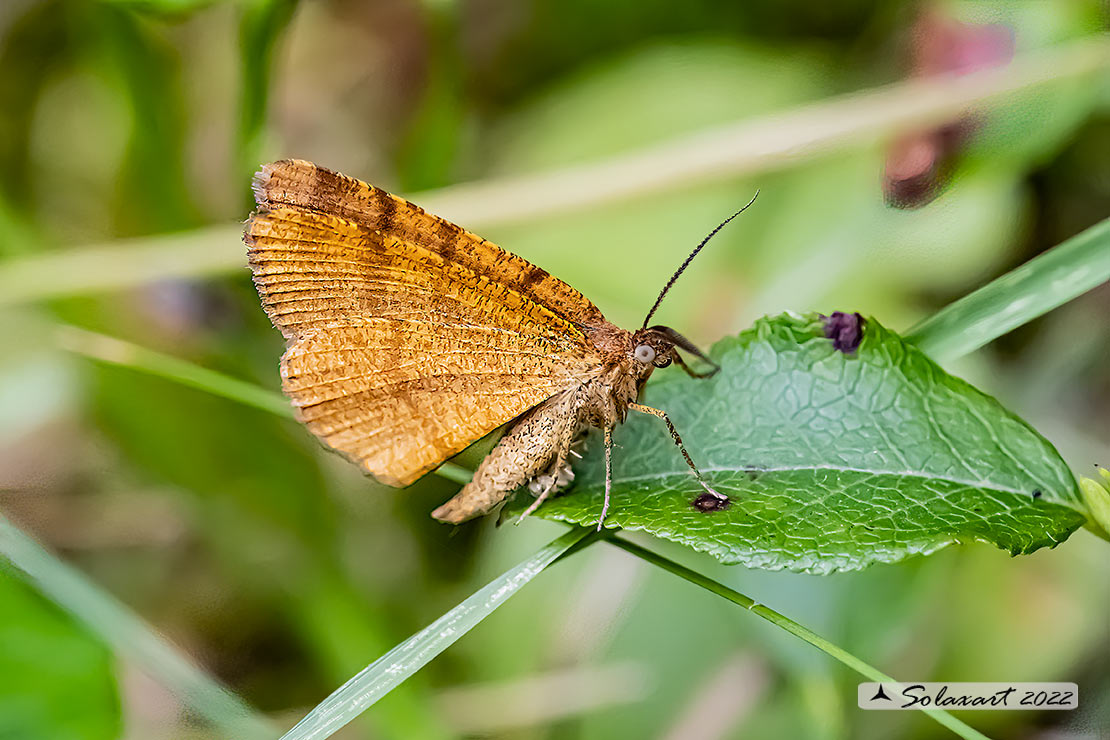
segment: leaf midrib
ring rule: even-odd
[[[855,467],[844,467],[824,465],[818,466],[801,466],[753,467],[749,468],[733,467],[698,467],[703,474],[714,473],[756,473],[760,474],[782,472],[828,471],[904,477],[931,481],[938,480],[967,487],[1017,495],[1031,498],[1031,492],[988,483],[984,481],[976,482],[937,475],[926,475],[918,472],[868,469]],[[693,476],[689,471],[670,471],[665,472],[613,478],[613,486],[627,482],[640,482],[667,478]],[[1049,503],[1069,504],[1064,501],[1050,498]],[[599,483],[589,483],[583,488],[600,487]]]

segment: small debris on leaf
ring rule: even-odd
[[[691,505],[697,510],[704,513],[727,510],[731,505],[731,500],[726,496],[720,495],[716,495],[706,492],[701,494],[692,501]]]
[[[834,348],[839,351],[848,354],[855,352],[862,340],[865,322],[863,318],[858,312],[848,313],[837,311],[825,318],[824,332],[826,337],[832,339]]]

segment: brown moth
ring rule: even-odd
[[[665,412],[635,402],[653,370],[674,363],[699,378],[678,353],[679,348],[712,365],[704,354],[672,328],[647,325],[670,287],[711,237],[744,209],[723,222],[698,245],[662,290],[641,327],[632,333],[613,324],[581,293],[539,268],[485,240],[378,188],[302,160],[283,160],[264,166],[254,180],[258,209],[248,221],[244,235],[254,281],[267,314],[289,342],[281,361],[282,386],[298,411],[298,418],[322,441],[389,486],[407,486],[498,426],[513,422],[461,492],[431,514],[438,520],[457,524],[490,511],[527,483],[537,495],[526,516],[572,476],[568,459],[574,439],[589,426],[603,430],[607,489],[599,529],[609,505],[613,429],[632,409],[662,418],[685,460],[708,494],[724,499],[704,481]]]

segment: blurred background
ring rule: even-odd
[[[672,292],[658,317],[704,346],[778,310],[862,311],[899,330],[1110,214],[1110,91],[1106,71],[1107,5],[1097,0],[933,2],[470,0],[241,0],[6,0],[0,4],[0,474],[0,512],[137,612],[244,699],[286,728],[348,677],[562,531],[540,519],[498,529],[488,520],[451,530],[427,516],[458,487],[432,475],[404,492],[381,487],[320,447],[296,422],[84,355],[118,350],[72,328],[98,331],[276,390],[282,340],[264,316],[248,277],[239,224],[251,210],[249,177],[262,161],[299,156],[407,195],[551,271],[587,294],[616,324],[635,325],[675,266],[707,231],[761,189],[757,205],[720,235]],[[948,738],[947,731],[915,713],[857,711],[854,674],[746,612],[602,544],[560,563],[337,738]],[[1078,681],[1082,697],[1078,712],[978,712],[965,718],[994,738],[1110,738],[1110,561],[1106,543],[1081,530],[1059,548],[1019,558],[973,543],[896,565],[825,577],[734,569],[657,541],[654,547],[782,611],[894,676],[915,680]],[[118,656],[8,569],[0,569],[0,738],[206,738],[218,735],[161,684]],[[1009,406],[1057,444],[1078,474],[1110,461],[1110,292],[1103,286],[950,367]],[[951,78],[993,69],[996,88],[1014,83],[999,103],[954,108],[939,94],[932,114],[907,127],[898,86],[932,74]],[[880,86],[897,86],[859,105],[820,101]],[[637,156],[636,176],[603,165],[620,156]],[[484,189],[458,183],[516,178],[512,187]],[[569,180],[531,176],[574,167]]]

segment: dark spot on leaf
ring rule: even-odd
[[[713,494],[708,492],[704,492],[694,499],[691,504],[698,512],[706,513],[727,510],[731,505],[731,500],[726,496]]]
[[[1035,489],[1032,493],[1033,499],[1037,499],[1041,498],[1043,492],[1039,489]]]
[[[750,481],[755,481],[761,476],[764,471],[759,468],[745,468],[744,471]]]
[[[825,318],[824,331],[826,337],[831,339],[836,350],[848,354],[854,352],[859,346],[862,339],[865,321],[859,313],[846,313],[837,311]]]

